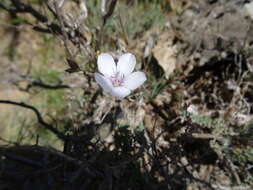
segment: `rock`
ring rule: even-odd
[[[251,19],[253,20],[253,2],[251,2],[244,5],[244,6]]]
[[[166,32],[165,32],[161,34],[156,45],[153,50],[154,57],[157,59],[158,63],[162,68],[164,71],[166,79],[167,78],[174,72],[176,68],[177,58],[177,46],[174,44],[173,43],[175,37],[172,33]]]

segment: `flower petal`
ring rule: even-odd
[[[130,90],[124,87],[116,87],[114,88],[113,88],[111,93],[113,93],[111,94],[119,99],[122,99],[130,94],[132,92]]]
[[[124,74],[124,76],[128,76],[133,71],[136,64],[136,59],[134,55],[130,53],[125,53],[127,54],[124,54],[120,57],[118,62],[117,65],[117,71],[121,73],[122,74]]]
[[[97,63],[99,72],[106,76],[112,76],[116,71],[116,65],[113,58],[110,54],[106,53],[103,53],[98,56],[98,58]]]
[[[141,72],[134,72],[125,79],[124,84],[125,87],[131,90],[133,90],[137,88],[143,84],[146,80],[147,79],[145,73]]]
[[[95,73],[95,79],[98,84],[102,87],[104,91],[109,92],[112,90],[113,86],[110,80],[102,75],[98,73]]]

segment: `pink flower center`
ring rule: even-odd
[[[124,75],[122,75],[118,72],[116,72],[112,77],[111,75],[110,79],[114,87],[118,87],[123,85],[124,77]]]

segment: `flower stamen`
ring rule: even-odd
[[[114,87],[118,87],[123,85],[124,77],[124,75],[120,75],[120,74],[121,73],[117,72],[112,76],[111,75],[110,79]]]

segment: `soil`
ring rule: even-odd
[[[38,146],[14,146],[0,147],[1,162],[4,167],[0,179],[0,188],[6,189],[17,188],[22,184],[28,189],[35,188],[43,184],[42,188],[71,189],[126,189],[146,189],[201,190],[209,189],[222,190],[249,190],[253,188],[252,172],[253,160],[252,150],[253,141],[252,128],[253,110],[253,93],[252,89],[253,69],[253,35],[251,14],[245,5],[250,2],[241,0],[175,1],[169,1],[172,11],[169,15],[165,26],[161,31],[153,30],[143,32],[137,42],[132,42],[131,46],[135,46],[137,54],[143,59],[143,68],[158,85],[151,88],[151,84],[147,84],[145,91],[148,98],[140,96],[133,96],[120,102],[102,94],[91,80],[87,80],[82,90],[82,96],[76,106],[69,105],[66,117],[71,115],[72,122],[78,126],[73,133],[79,138],[87,139],[91,144],[83,144],[79,142],[69,140],[65,142],[63,152]],[[27,95],[13,90],[9,97],[7,87],[2,85],[12,77],[7,75],[11,69],[8,65],[10,59],[0,59],[5,67],[1,68],[0,85],[0,98],[14,98],[21,101]],[[6,117],[5,108],[0,104],[0,118]],[[63,126],[66,131],[69,126],[69,122]],[[94,143],[93,134],[99,140]],[[153,93],[154,87],[158,89],[157,94]],[[119,123],[121,127],[116,128],[115,123]],[[1,57],[7,57],[1,52]],[[69,94],[75,92],[70,90]],[[27,39],[24,35],[22,39]]]

